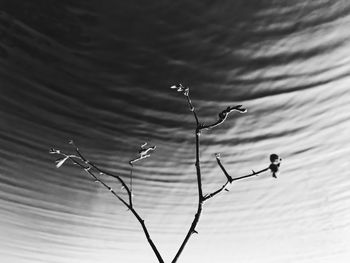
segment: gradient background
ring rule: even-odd
[[[350,2],[345,0],[288,0],[182,1],[148,1],[6,0],[0,2],[0,259],[2,263],[157,262],[139,224],[121,203],[77,168],[68,163],[56,170],[54,163],[55,157],[47,153],[51,146],[69,151],[68,139],[74,139],[88,158],[129,181],[129,160],[134,157],[140,144],[146,141],[158,147],[152,157],[137,164],[134,173],[134,206],[145,220],[151,234],[166,262],[170,262],[180,245],[191,223],[196,210],[197,194],[194,160],[194,120],[183,96],[168,87],[179,82],[189,87],[201,121],[208,123],[217,119],[217,114],[229,105],[242,104],[249,109],[247,114],[232,114],[222,126],[202,134],[201,155],[204,193],[211,192],[224,183],[225,179],[215,161],[214,152],[221,152],[224,165],[233,178],[267,166],[269,154],[274,152],[283,156],[282,171],[277,181],[267,174],[234,183],[231,190],[207,202],[197,229],[200,235],[192,237],[178,262],[269,262],[344,262],[350,261],[350,132]],[[107,178],[110,184],[122,194],[118,184]]]

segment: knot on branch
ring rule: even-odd
[[[272,174],[272,177],[277,178],[277,174],[279,173],[279,169],[282,159],[283,158],[281,158],[276,154],[271,154],[270,157],[270,162],[271,162],[269,166],[269,168]]]

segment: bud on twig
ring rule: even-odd
[[[272,177],[277,178],[277,175],[279,171],[280,164],[282,160],[282,158],[281,158],[276,154],[271,154],[270,156],[270,160],[271,164],[270,164],[269,168],[272,173]]]
[[[57,160],[56,161],[56,167],[59,168],[63,165],[63,164],[69,157],[68,156]]]

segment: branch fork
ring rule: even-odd
[[[244,113],[248,111],[241,105],[229,106],[218,114],[219,119],[208,125],[200,123],[195,108],[192,103],[190,96],[190,88],[185,88],[182,84],[178,84],[171,87],[185,96],[190,110],[193,114],[196,123],[195,132],[196,145],[195,162],[198,190],[198,202],[197,209],[190,227],[182,243],[171,263],[176,263],[186,245],[190,237],[194,234],[198,234],[196,228],[201,215],[204,203],[223,191],[228,191],[227,186],[235,181],[258,175],[269,170],[271,171],[272,177],[277,178],[282,159],[276,154],[270,154],[270,164],[268,167],[258,171],[253,170],[250,174],[234,178],[228,174],[221,161],[221,157],[220,153],[215,153],[215,157],[218,164],[226,178],[226,182],[214,192],[203,195],[202,184],[202,179],[199,154],[200,142],[199,138],[202,130],[217,127],[223,123],[231,112],[236,111],[240,113]],[[75,148],[75,154],[68,154],[52,147],[48,153],[61,156],[56,162],[56,167],[60,168],[65,162],[69,160],[90,175],[93,181],[100,184],[110,192],[136,217],[142,228],[148,242],[157,258],[159,263],[164,263],[163,259],[151,238],[144,221],[134,208],[133,204],[132,181],[130,183],[130,188],[121,177],[101,169],[96,165],[85,158],[72,140],[68,142]],[[137,157],[129,161],[131,168],[131,181],[132,179],[132,169],[134,163],[146,158],[150,157],[152,152],[156,149],[156,146],[147,147],[147,142],[140,146]],[[124,200],[121,196],[99,177],[104,175],[117,179],[121,185],[121,190],[125,190],[129,200]]]
[[[131,190],[121,177],[101,169],[96,165],[85,158],[82,154],[79,149],[72,140],[68,142],[75,148],[76,154],[67,154],[51,147],[49,154],[57,154],[61,156],[56,165],[58,169],[65,161],[70,160],[73,164],[77,165],[90,175],[95,183],[99,183],[115,196],[115,197],[127,207],[127,210],[130,210],[139,222],[143,230],[147,240],[157,258],[160,263],[165,263],[161,256],[157,248],[153,242],[144,221],[134,208],[132,200],[133,195]],[[96,176],[94,172],[96,172],[100,175],[105,175],[116,179],[122,184],[121,190],[126,190],[128,197],[128,201],[125,200],[111,187],[100,178]],[[154,150],[157,146],[150,147],[145,149],[146,143],[141,146],[140,152],[139,150],[140,157],[129,162],[132,166],[132,163],[148,157],[151,155],[147,153]]]

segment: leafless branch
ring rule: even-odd
[[[224,167],[221,162],[220,158],[220,154],[216,153],[218,154],[215,154],[217,162],[225,175],[227,179],[226,183],[221,187],[217,190],[209,194],[204,195],[204,199],[205,201],[213,197],[218,194],[222,191],[224,190],[228,191],[227,186],[228,185],[233,183],[233,181],[235,181],[250,177],[259,175],[259,174],[267,171],[271,168],[268,167],[264,169],[260,170],[256,172],[253,169],[252,172],[250,174],[235,178],[233,178],[229,175]]]
[[[279,171],[281,159],[277,154],[270,154],[270,166],[256,172],[252,169],[252,173],[242,176],[234,178],[229,175],[220,160],[220,154],[215,154],[216,160],[226,178],[226,182],[214,192],[203,195],[200,162],[200,136],[201,130],[214,128],[222,124],[231,112],[236,111],[243,113],[247,111],[242,105],[230,106],[219,113],[219,119],[213,123],[208,125],[201,124],[191,100],[189,88],[185,88],[182,84],[178,84],[171,87],[185,96],[190,110],[193,114],[196,123],[195,130],[195,162],[198,193],[198,202],[197,209],[190,227],[185,237],[172,262],[176,263],[178,259],[193,233],[198,234],[196,228],[202,212],[204,202],[212,198],[220,193],[224,190],[228,191],[226,187],[236,181],[253,176],[258,175],[269,170],[272,172],[272,176],[276,178]],[[56,167],[60,168],[68,159],[88,173],[95,182],[100,184],[109,191],[132,212],[140,224],[148,242],[160,263],[165,263],[157,248],[153,242],[144,221],[134,208],[132,198],[132,181],[129,187],[121,177],[101,169],[96,165],[84,157],[73,141],[69,143],[75,147],[75,154],[67,154],[55,149],[51,149],[49,153],[59,155],[62,157],[56,161]],[[125,190],[128,196],[128,202],[126,201],[98,176],[95,173],[108,176],[117,179]],[[156,149],[156,146],[146,147],[147,143],[140,146],[138,153],[140,155],[129,161],[132,170],[134,163],[146,158],[150,157],[151,153]]]
[[[138,152],[140,156],[136,158],[129,161],[129,164],[132,165],[136,162],[149,157],[151,156],[150,152],[154,151],[156,148],[156,146],[152,146],[152,147],[145,148],[147,144],[147,142],[140,146],[139,152]]]
[[[233,107],[230,106],[226,108],[226,109],[219,113],[219,119],[215,122],[211,124],[207,125],[204,125],[199,128],[201,129],[211,129],[220,125],[226,120],[230,112],[231,113],[233,111],[237,111],[241,113],[245,113],[248,111],[244,108],[242,108],[242,105],[238,105]]]
[[[156,256],[159,262],[160,263],[165,263],[161,256],[157,248],[151,238],[147,228],[144,221],[134,208],[132,201],[132,194],[128,186],[120,176],[112,174],[111,173],[101,169],[93,163],[85,158],[82,154],[77,146],[75,146],[74,141],[69,141],[75,148],[77,155],[71,155],[67,154],[55,149],[51,148],[50,153],[53,154],[57,154],[62,156],[62,158],[58,160],[56,167],[59,168],[66,160],[70,160],[76,165],[77,165],[90,175],[94,181],[94,182],[99,183],[109,191],[129,209],[133,214],[141,225],[142,228],[148,242]],[[123,187],[127,192],[129,199],[129,203],[127,202],[121,197],[106,183],[101,179],[94,174],[94,171],[96,171],[101,175],[106,175],[117,179],[121,183]]]
[[[200,124],[197,114],[190,98],[189,92],[189,88],[184,88],[183,84],[179,84],[171,87],[173,89],[177,89],[178,92],[182,92],[186,98],[189,105],[190,109],[193,113],[196,123],[195,135],[196,141],[196,160],[195,164],[196,168],[198,191],[198,202],[197,211],[195,215],[191,225],[183,241],[172,262],[173,263],[177,262],[178,259],[192,234],[196,233],[197,235],[196,227],[199,221],[203,208],[203,203],[207,200],[215,196],[224,190],[228,184],[230,184],[234,181],[238,180],[255,175],[256,175],[269,169],[269,168],[264,169],[258,172],[254,172],[251,174],[233,179],[227,172],[221,163],[219,154],[216,155],[217,162],[224,173],[227,179],[226,183],[217,190],[207,195],[203,196],[202,183],[200,165],[199,149],[200,145],[199,135],[203,129],[210,129],[218,126],[224,122],[229,114],[233,111],[237,111],[241,113],[247,112],[247,110],[240,105],[232,107],[228,107],[219,114],[219,120],[210,125],[206,125]]]

